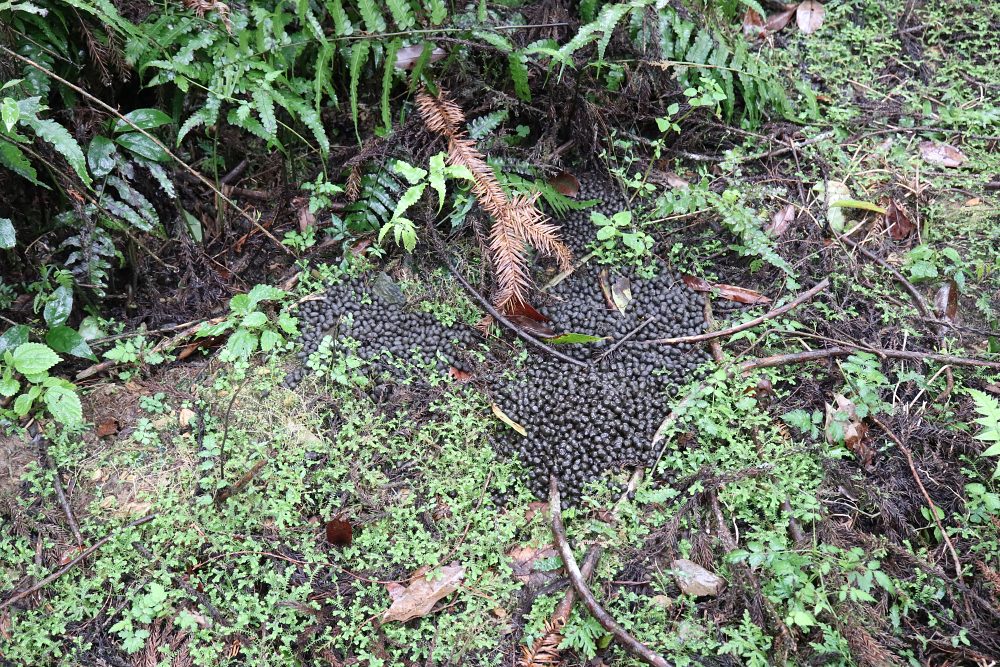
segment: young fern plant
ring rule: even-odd
[[[993,474],[993,478],[1000,477],[1000,402],[994,397],[981,391],[969,388],[965,391],[973,398],[977,412],[980,416],[974,422],[983,428],[975,437],[980,440],[992,444],[982,452],[981,457],[998,457],[998,462]]]

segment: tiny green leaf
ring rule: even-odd
[[[551,344],[584,344],[598,342],[605,339],[602,337],[579,333],[565,333],[552,338],[546,339],[545,342]]]

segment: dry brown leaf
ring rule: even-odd
[[[936,294],[934,303],[936,311],[939,317],[953,323],[956,321],[958,310],[958,302],[959,290],[957,284],[953,279],[948,279],[939,289]]]
[[[713,284],[695,276],[685,275],[681,279],[690,289],[700,292],[712,292],[725,299],[745,304],[763,304],[770,303],[771,299],[752,289],[725,284]]]
[[[799,4],[796,10],[796,21],[799,28],[804,34],[812,34],[822,26],[825,18],[825,9],[821,2],[817,0],[806,0]]]
[[[513,420],[497,405],[494,403],[490,405],[492,411],[495,416],[522,436],[527,436],[527,433],[524,427]]]
[[[407,587],[394,583],[387,584],[387,590],[393,601],[382,617],[383,624],[394,621],[403,622],[428,615],[437,602],[457,590],[465,575],[465,569],[455,562],[441,568],[432,579],[418,569],[417,576]]]
[[[786,9],[771,15],[767,19],[765,23],[765,27],[768,32],[777,32],[783,29],[790,21],[794,14],[795,16],[798,4],[792,4],[786,5]]]
[[[554,577],[556,573],[540,572],[535,572],[535,566],[537,562],[559,556],[558,550],[552,544],[539,547],[524,546],[516,545],[507,554],[511,560],[511,568],[514,575],[517,579],[525,583],[537,584],[545,579]]]
[[[626,309],[632,300],[631,284],[628,278],[624,276],[617,276],[611,286],[611,290],[612,300],[616,308],[621,314],[625,314]]]
[[[858,418],[855,406],[851,400],[840,394],[834,394],[835,407],[827,402],[826,406],[825,435],[828,443],[835,445],[838,441],[837,434],[834,425],[840,423],[843,427],[843,441],[848,450],[855,454],[865,467],[871,466],[874,458],[874,452],[867,441],[868,428],[866,424]]]
[[[459,369],[453,366],[449,367],[449,374],[456,382],[463,383],[467,382],[472,379],[473,376],[472,373]]]
[[[562,171],[549,179],[548,184],[561,194],[568,197],[577,198],[580,188],[580,182],[574,175],[566,171]]]
[[[743,36],[749,40],[761,39],[765,34],[765,22],[762,16],[758,12],[751,8],[747,8],[743,18],[742,27]]]
[[[896,203],[895,199],[890,199],[885,206],[886,212],[884,216],[885,225],[890,237],[895,240],[902,240],[910,236],[915,229],[915,226],[907,215],[904,208]]]
[[[961,166],[967,159],[963,152],[952,145],[930,141],[924,141],[919,144],[920,154],[924,161],[930,164],[952,168]]]
[[[552,326],[548,324],[523,315],[508,315],[507,319],[521,329],[529,333],[539,337],[546,338],[555,337],[556,331]]]
[[[400,47],[396,53],[395,68],[405,70],[411,70],[420,58],[424,49],[424,43]],[[436,62],[444,58],[448,53],[442,48],[434,46],[431,51],[429,61],[431,63]]]
[[[772,221],[765,227],[765,232],[775,238],[782,236],[787,231],[791,224],[796,218],[796,208],[793,204],[790,204],[780,209],[772,216]]]
[[[118,422],[112,418],[104,421],[99,424],[96,429],[96,435],[100,438],[107,437],[115,434],[118,430]]]

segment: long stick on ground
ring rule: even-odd
[[[807,362],[830,358],[848,356],[858,351],[871,351],[882,356],[919,362],[930,361],[961,366],[972,366],[1000,370],[1000,362],[991,361],[943,354],[862,347],[845,346],[834,347],[765,357],[749,360],[741,364],[741,370],[746,371],[759,368],[774,367],[791,364]]]
[[[579,367],[586,368],[588,364],[557,351],[526,333],[511,322],[496,310],[484,297],[479,294],[451,263],[441,252],[442,260],[450,271],[460,283],[470,296],[474,298],[487,313],[523,340],[550,355]]]
[[[558,482],[555,476],[550,476],[549,503],[553,533],[572,585],[592,615],[631,655],[655,667],[671,667],[670,663],[634,637],[614,620],[600,605],[588,587],[578,566],[567,538],[562,520]]]
[[[76,565],[88,557],[102,547],[117,533],[116,529],[112,531],[86,550],[81,553],[61,568],[46,577],[24,591],[15,594],[0,604],[0,611],[12,605],[16,602],[35,593],[73,569]],[[154,513],[136,520],[124,526],[119,530],[136,527],[149,522],[156,518],[158,514]]]
[[[912,454],[910,450],[895,433],[876,417],[872,416],[872,419],[897,446],[906,458],[911,474],[924,498],[938,528],[954,561],[956,576],[959,581],[963,580],[962,566],[953,544],[940,519],[938,509],[933,502],[920,478],[915,466]]]
[[[828,287],[830,283],[829,278],[825,278],[812,288],[796,297],[793,301],[772,310],[761,316],[744,323],[725,329],[696,335],[672,338],[656,339],[641,342],[669,344],[695,343],[730,336],[734,334],[754,327],[764,322],[775,318],[789,311],[810,300],[817,294]]]

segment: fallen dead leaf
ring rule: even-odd
[[[626,310],[632,299],[631,283],[627,277],[623,276],[617,276],[614,281],[611,287],[612,300],[615,306],[620,313],[624,315]]]
[[[458,382],[463,383],[467,382],[473,378],[472,374],[466,371],[457,368],[452,365],[449,369],[449,374],[452,378]]]
[[[770,223],[766,226],[765,232],[776,239],[782,235],[787,231],[791,224],[796,218],[796,208],[793,204],[790,204],[778,210],[772,217]]]
[[[799,28],[804,34],[812,34],[822,26],[825,18],[825,7],[817,0],[806,0],[799,4],[796,10],[796,21]]]
[[[788,24],[798,8],[797,4],[786,5],[786,9],[771,15],[767,19],[765,23],[765,27],[768,32],[777,32],[783,29]]]
[[[725,299],[745,304],[763,304],[770,303],[771,299],[754,290],[737,286],[722,284],[713,284],[695,276],[685,275],[681,279],[690,289],[700,292],[712,292]]]
[[[407,587],[394,583],[387,584],[387,590],[393,601],[382,617],[383,624],[394,621],[403,622],[428,615],[437,602],[457,590],[465,575],[465,568],[455,562],[441,568],[432,579],[419,570],[415,573],[417,577]]]
[[[558,572],[554,570],[546,570],[536,571],[535,566],[538,562],[557,557],[559,554],[557,549],[551,545],[536,547],[516,545],[507,554],[510,559],[512,572],[519,581],[534,588],[547,583],[556,577]]]
[[[930,164],[952,168],[961,166],[967,159],[963,152],[952,145],[930,141],[925,141],[920,143],[919,148],[920,154],[924,161]]]
[[[885,225],[890,237],[895,240],[902,240],[910,236],[915,229],[915,225],[911,221],[902,207],[896,203],[895,199],[890,199],[885,206],[886,212],[884,215]]]
[[[938,316],[950,322],[955,323],[958,310],[958,302],[959,290],[957,284],[953,279],[948,279],[939,289],[936,294],[934,305]]]
[[[966,201],[964,204],[965,207],[974,207],[978,206],[982,204],[982,199],[978,198],[972,198]]]
[[[557,192],[567,197],[576,198],[580,189],[580,184],[578,179],[572,174],[566,171],[562,171],[549,179],[548,182]]]
[[[524,427],[513,420],[497,405],[494,402],[491,406],[492,411],[496,417],[513,429],[522,436],[527,436],[527,433]]]
[[[748,7],[744,15],[742,25],[743,36],[749,40],[761,39],[765,34],[765,22],[762,16],[755,10]]]
[[[118,430],[118,422],[114,419],[109,419],[102,422],[97,426],[96,431],[97,437],[102,438],[114,435]]]
[[[396,53],[395,68],[405,70],[411,70],[420,58],[423,52],[425,45],[424,43],[400,47]],[[442,48],[434,46],[431,51],[429,61],[430,63],[436,62],[444,58],[448,53]]]
[[[557,332],[551,325],[522,315],[508,315],[507,319],[521,329],[533,335],[544,338],[554,337]]]
[[[196,417],[196,413],[192,410],[188,408],[182,408],[178,414],[178,419],[180,427],[184,430],[191,428],[192,420]]]
[[[827,442],[831,444],[836,444],[842,440],[847,448],[858,457],[864,467],[871,467],[874,457],[874,452],[867,441],[868,426],[858,418],[855,406],[851,400],[840,394],[834,394],[835,407],[829,403],[825,404],[826,417],[824,430]]]

